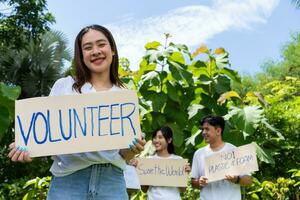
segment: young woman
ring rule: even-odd
[[[163,126],[155,131],[154,132],[152,136],[152,142],[154,146],[156,151],[155,155],[149,157],[149,158],[168,159],[181,159],[183,158],[174,154],[173,135],[172,129],[167,126]],[[180,191],[184,191],[186,189],[184,188],[171,187],[157,186],[142,186],[143,193],[147,191],[148,199],[149,200],[180,200]],[[185,172],[190,172],[191,170],[189,165],[188,163],[185,167]],[[137,161],[136,161],[132,163],[133,165],[137,166]]]
[[[123,173],[126,166],[125,160],[128,161],[136,154],[142,151],[145,143],[143,139],[135,139],[129,149],[113,150],[72,154],[58,155],[52,156],[53,162],[50,170],[53,175],[47,199],[50,200],[66,199],[79,200],[91,199],[112,200],[122,200],[128,199]],[[75,42],[75,58],[76,73],[75,77],[68,77],[57,80],[50,92],[50,96],[87,93],[101,91],[110,91],[121,90],[123,85],[118,76],[118,54],[116,45],[112,35],[105,27],[97,25],[92,25],[82,29],[77,36]],[[9,156],[12,161],[29,162],[31,161],[30,155],[21,148],[17,148],[13,142],[10,146],[10,151]]]

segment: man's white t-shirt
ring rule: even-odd
[[[148,199],[149,200],[180,200],[180,192],[178,187],[174,187],[158,186],[149,186],[148,193],[147,191]],[[182,159],[182,157],[172,154],[168,157],[160,157],[156,155],[149,157],[149,159],[153,158],[166,159]]]
[[[212,182],[207,185],[201,189],[200,194],[200,199],[203,200],[241,200],[241,195],[240,186],[241,185],[232,183],[229,181],[225,180],[222,180],[218,181]],[[193,157],[192,168],[191,177],[197,179],[201,178],[199,177],[201,176],[205,176],[205,157],[207,157],[216,153],[231,150],[237,147],[229,143],[225,143],[224,147],[221,149],[217,151],[212,151],[209,145],[197,150],[194,155]]]

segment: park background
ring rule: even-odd
[[[150,139],[152,131],[162,125],[168,125],[173,129],[176,153],[191,160],[194,152],[205,145],[202,139],[199,121],[204,115],[211,113],[224,116],[226,120],[225,140],[238,146],[252,142],[256,144],[260,170],[253,174],[254,181],[251,186],[243,189],[243,199],[299,199],[300,175],[300,151],[299,147],[300,113],[300,0],[272,0],[222,1],[218,0],[206,1],[153,1],[99,2],[91,0],[86,2],[31,0],[0,0],[0,199],[45,199],[51,177],[49,171],[51,162],[50,158],[37,158],[31,164],[13,163],[7,158],[8,146],[14,138],[14,100],[48,95],[55,80],[74,73],[72,60],[73,42],[78,31],[84,26],[95,23],[107,26],[116,38],[120,53],[120,74],[127,87],[138,91],[142,129],[146,134],[146,139]],[[200,192],[189,187],[182,195],[182,199],[196,199]],[[132,199],[145,199],[145,194],[139,192],[131,196]],[[141,156],[145,156],[152,149],[149,144]]]

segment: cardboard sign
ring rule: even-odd
[[[217,153],[211,156],[205,158],[205,175],[208,179],[209,182],[225,179],[225,175],[241,175],[249,173],[254,171],[258,171],[258,166],[255,147],[253,144],[248,144],[239,147],[235,149],[228,151]]]
[[[138,176],[140,180],[140,185],[162,186],[183,187],[187,187],[188,177],[188,173],[185,172],[185,166],[187,163],[187,159],[166,159],[146,158],[138,159],[138,165],[136,168]]]
[[[117,91],[110,91],[93,93],[78,95],[56,96],[32,98],[15,101],[15,139],[16,145],[27,147],[31,157],[86,152],[115,149],[128,148],[134,138],[140,138],[141,133],[139,120],[138,99],[135,91],[127,90],[121,90]]]

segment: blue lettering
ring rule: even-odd
[[[101,122],[102,120],[106,120],[110,118],[106,117],[101,117],[101,108],[107,108],[110,106],[108,105],[101,105],[100,107],[99,105],[98,116],[98,135],[101,136],[106,135],[108,134],[103,134],[101,135]]]
[[[33,129],[34,139],[37,144],[42,144],[46,142],[48,133],[48,123],[46,118],[42,112],[37,112],[36,117],[35,115],[35,120],[33,121],[35,121]],[[41,116],[43,119],[45,123],[45,136],[43,140],[42,141],[38,141],[37,134],[36,135],[36,130],[35,126],[38,116]]]
[[[121,124],[122,136],[124,136],[124,124],[123,120],[127,118],[129,121],[134,133],[134,135],[136,135],[136,131],[135,130],[131,119],[130,116],[134,113],[135,109],[135,104],[133,103],[125,103],[121,104],[120,113],[121,111]],[[126,116],[123,116],[123,107],[127,106],[128,105],[132,105],[133,107],[133,109],[131,113]]]
[[[29,137],[31,130],[35,117],[35,113],[33,113],[30,124],[29,129],[26,136],[24,135],[24,131],[22,125],[21,119],[20,118],[18,114],[17,117],[20,129],[21,134],[25,144],[27,147],[27,145],[29,138]]]
[[[72,130],[71,117],[71,111],[69,108],[69,136],[67,137],[64,132],[63,128],[62,115],[60,108],[59,111],[59,118],[60,126],[61,134],[64,139],[65,140],[69,140],[71,138],[72,134]],[[76,139],[76,135],[74,135],[75,137]]]
[[[47,123],[49,124],[47,124],[49,136],[49,140],[50,142],[54,142],[61,141],[61,138],[57,139],[52,139],[52,136],[50,124],[50,113],[48,109],[47,111]]]
[[[76,122],[78,121],[80,127],[83,135],[86,136],[86,126],[87,128],[86,119],[86,109],[85,107],[83,111],[84,117],[84,127],[83,127],[78,115],[76,110],[73,107],[74,121],[74,135],[76,135],[76,131],[77,127],[76,124],[77,124]]]
[[[113,120],[117,120],[121,118],[119,117],[114,117],[113,114],[113,108],[114,106],[118,106],[120,104],[111,104],[110,109],[110,135],[113,135],[120,134],[120,132],[116,132],[114,134],[112,128],[113,130],[113,126],[112,123],[113,125]]]
[[[99,108],[94,106],[92,107],[88,107],[86,108],[91,110],[91,134],[93,137],[94,133],[94,123],[93,110]]]

